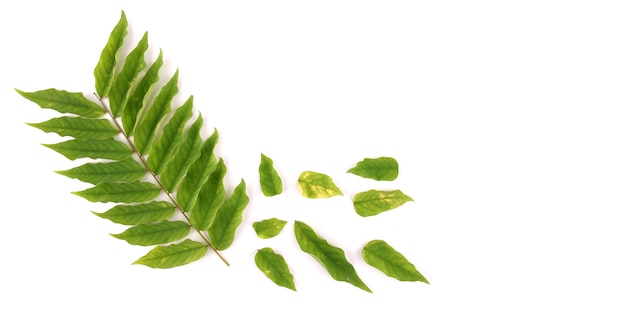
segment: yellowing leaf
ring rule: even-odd
[[[271,238],[277,236],[281,232],[285,225],[286,225],[287,221],[282,220],[274,218],[269,219],[253,223],[253,228],[258,236],[259,237],[265,239]]]
[[[366,263],[378,269],[387,275],[401,281],[420,281],[429,284],[427,280],[402,254],[398,252],[384,241],[380,240],[373,240],[365,245],[362,251],[362,255]]]
[[[348,172],[365,178],[368,178],[380,181],[392,181],[396,179],[399,173],[397,160],[389,157],[381,157],[375,159],[367,158],[357,163],[356,166],[348,170]]]
[[[283,256],[274,252],[271,248],[263,248],[256,253],[255,258],[255,262],[258,268],[271,280],[277,285],[288,288],[296,292],[296,290],[292,275],[286,262]]]
[[[331,178],[327,175],[311,171],[305,171],[298,177],[298,185],[303,196],[309,198],[327,198],[340,195],[343,195],[340,189],[336,186]]]
[[[409,201],[413,201],[413,199],[403,193],[399,190],[388,191],[372,190],[356,194],[353,200],[354,209],[360,216],[365,217],[377,215],[385,211],[391,210],[396,208]]]

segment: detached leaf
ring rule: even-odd
[[[283,256],[274,252],[271,248],[263,248],[256,253],[255,258],[255,262],[258,268],[271,280],[277,285],[288,288],[296,292],[296,290],[292,275],[286,262]]]
[[[397,160],[389,157],[381,157],[375,159],[367,158],[357,163],[356,166],[348,170],[348,172],[365,178],[368,178],[380,181],[392,181],[396,179],[399,173]]]
[[[146,169],[140,164],[132,158],[129,158],[121,161],[102,163],[88,163],[68,170],[56,171],[58,173],[68,177],[77,179],[81,181],[96,184],[107,182],[129,182],[136,181],[142,178],[146,175]]]
[[[113,82],[110,89],[109,98],[111,113],[116,117],[120,117],[129,97],[131,88],[135,82],[139,74],[146,66],[144,55],[148,48],[148,33],[146,32],[143,37],[134,49],[130,52],[126,58],[122,69]]]
[[[130,244],[135,245],[148,246],[169,243],[181,239],[189,234],[190,228],[189,224],[181,221],[165,221],[160,223],[150,224],[143,224],[130,228],[119,234],[111,234],[112,236],[126,241]]]
[[[123,10],[119,21],[110,34],[108,41],[101,54],[100,59],[94,71],[96,91],[100,97],[106,97],[113,82],[116,64],[116,56],[123,44],[124,39],[127,34],[127,27],[128,23],[124,12]]]
[[[75,93],[51,88],[35,92],[24,92],[16,89],[17,92],[25,98],[34,102],[42,108],[47,108],[55,110],[61,113],[69,113],[88,118],[97,118],[103,116],[105,112],[104,108],[97,104],[89,100],[81,93]]]
[[[403,193],[399,190],[388,191],[370,190],[365,192],[357,193],[353,199],[354,209],[360,216],[365,217],[377,215],[385,211],[394,209],[409,201],[413,201],[413,199]]]
[[[119,132],[108,119],[91,119],[79,117],[74,117],[62,116],[64,117],[54,118],[44,122],[38,123],[26,123],[29,125],[48,133],[53,132],[58,134],[61,136],[70,136],[80,140],[93,139],[106,139],[115,137]]]
[[[188,264],[201,258],[208,252],[208,246],[202,243],[187,239],[180,243],[167,246],[157,246],[144,256],[137,260],[132,264],[140,264],[148,266],[152,268],[171,268]]]
[[[287,221],[282,220],[274,218],[269,219],[253,223],[253,228],[258,236],[259,237],[265,239],[271,238],[277,236],[281,232],[285,225],[286,225]]]
[[[70,140],[54,144],[42,144],[45,146],[63,155],[67,158],[71,160],[82,158],[100,159],[121,160],[128,158],[133,154],[132,150],[125,144],[114,139],[106,139],[102,140]]]
[[[223,180],[227,171],[223,159],[220,158],[215,170],[211,174],[209,178],[200,191],[197,200],[189,214],[191,223],[192,225],[200,230],[205,231],[213,224],[216,215],[224,201],[226,192],[223,184]]]
[[[282,191],[282,182],[280,177],[278,173],[273,166],[273,160],[261,153],[261,162],[259,167],[260,181],[262,191],[265,196],[272,196],[280,194]]]
[[[327,198],[344,194],[341,191],[334,183],[331,178],[327,175],[311,171],[305,171],[300,175],[298,180],[298,184],[301,190],[303,196],[309,198]]]
[[[240,184],[235,188],[232,194],[223,204],[217,214],[213,223],[208,231],[209,235],[214,246],[219,250],[226,250],[232,243],[237,229],[242,221],[242,215],[249,201],[249,199],[246,193],[246,187],[245,183],[242,179]]]
[[[362,255],[365,261],[365,262],[381,271],[387,275],[400,281],[420,281],[429,284],[426,278],[400,253],[394,249],[384,241],[380,240],[373,240],[366,244],[362,251]]]
[[[103,183],[87,189],[72,193],[93,202],[123,202],[127,203],[136,202],[143,202],[151,200],[157,197],[161,191],[159,187],[147,182],[133,182],[129,183]]]
[[[119,224],[128,225],[135,225],[159,222],[163,221],[171,217],[175,212],[175,207],[168,202],[162,201],[154,201],[149,203],[134,205],[118,205],[103,213],[92,212],[96,215],[102,218],[107,219]]]
[[[128,99],[125,107],[122,112],[122,124],[125,131],[129,136],[134,134],[135,127],[139,113],[144,106],[148,94],[152,88],[159,80],[159,70],[163,63],[163,56],[161,50],[158,57],[145,74],[137,84],[134,90]]]
[[[330,245],[327,241],[316,234],[311,227],[300,221],[296,221],[294,228],[295,236],[301,250],[309,254],[321,263],[331,276],[334,279],[338,281],[344,281],[364,290],[371,293],[371,291],[364,282],[360,279],[352,265],[348,261],[343,250],[334,246]]]

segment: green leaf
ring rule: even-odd
[[[143,37],[137,45],[128,55],[125,60],[124,66],[113,82],[110,89],[109,98],[111,113],[116,117],[121,116],[129,96],[131,88],[135,82],[139,74],[146,66],[144,55],[148,48],[148,33],[146,32]]]
[[[261,153],[261,162],[259,168],[260,179],[260,183],[262,191],[265,196],[272,196],[280,194],[282,191],[282,182],[280,177],[278,173],[273,166],[273,160]]]
[[[296,292],[296,290],[293,277],[283,256],[274,252],[271,248],[266,247],[258,251],[255,256],[255,262],[258,268],[271,280],[277,285],[288,288]]]
[[[281,232],[285,225],[286,225],[287,221],[282,220],[274,218],[269,219],[253,223],[253,228],[258,236],[259,237],[265,239],[271,238],[277,236]]]
[[[357,163],[356,166],[348,170],[348,172],[365,178],[368,178],[380,181],[392,181],[396,179],[399,173],[398,164],[395,159],[388,157],[380,157],[375,159],[367,158]]]
[[[208,246],[202,243],[187,239],[180,243],[167,246],[157,246],[148,253],[133,263],[134,264],[140,264],[148,266],[152,268],[170,268],[185,265],[201,258],[208,252]]]
[[[142,154],[146,154],[151,147],[157,131],[159,124],[171,109],[171,102],[178,91],[178,69],[168,82],[161,90],[143,116],[143,117],[138,123],[135,130],[135,145],[138,151]]]
[[[24,92],[16,89],[17,92],[25,98],[34,102],[42,108],[47,108],[55,110],[61,113],[69,113],[89,118],[97,118],[103,116],[105,112],[104,108],[89,100],[81,93],[68,92],[63,90],[52,89],[48,89],[34,92]]]
[[[105,119],[90,119],[78,117],[63,116],[58,118],[54,118],[44,122],[38,123],[26,123],[29,125],[48,133],[52,132],[60,135],[61,136],[70,136],[80,140],[93,139],[106,139],[115,137],[120,132],[113,125],[111,122]]]
[[[121,142],[114,139],[105,139],[103,140],[70,140],[54,144],[42,144],[45,146],[63,155],[71,160],[82,158],[100,159],[121,160],[130,157],[133,152],[128,146]]]
[[[172,117],[164,127],[162,135],[158,138],[156,140],[150,151],[147,162],[149,166],[156,175],[161,174],[172,157],[175,149],[182,141],[184,132],[184,128],[187,122],[192,117],[193,97],[192,95],[185,103],[185,104],[177,109]]]
[[[151,66],[146,73],[137,84],[133,92],[128,98],[126,106],[122,112],[122,124],[125,131],[129,136],[134,134],[135,127],[139,113],[146,103],[148,94],[153,87],[159,80],[159,70],[163,63],[163,58],[162,51],[160,51],[159,55],[155,62]]]
[[[107,219],[119,224],[128,225],[136,225],[148,223],[161,222],[171,217],[175,212],[175,207],[168,202],[162,201],[153,201],[148,203],[133,205],[118,205],[103,213],[92,212],[96,215],[102,218]]]
[[[198,158],[200,157],[202,145],[202,139],[200,135],[200,131],[202,127],[203,120],[200,114],[193,124],[187,131],[183,140],[182,144],[180,144],[175,154],[162,173],[161,178],[162,183],[168,191],[173,192],[187,172],[192,163]]]
[[[398,252],[384,241],[380,240],[372,240],[365,245],[362,251],[362,255],[366,263],[376,268],[384,273],[388,276],[396,279],[400,281],[420,281],[429,284],[427,280],[402,254]]]
[[[333,279],[340,281],[344,281],[364,290],[371,293],[371,291],[364,282],[360,279],[352,265],[348,261],[343,250],[330,244],[324,239],[315,233],[313,229],[303,222],[296,221],[294,227],[295,236],[301,250],[313,256],[326,269]]]
[[[249,199],[246,193],[246,186],[244,180],[241,180],[240,184],[235,188],[232,194],[223,204],[217,214],[213,223],[208,231],[209,235],[214,246],[219,250],[227,249],[232,243],[237,229],[242,221],[242,214],[246,207],[249,201]]]
[[[327,175],[311,171],[305,171],[299,176],[298,180],[298,184],[301,190],[303,196],[309,198],[327,198],[344,194],[341,191],[334,183],[331,178]]]
[[[353,199],[354,209],[360,216],[365,217],[377,215],[385,211],[394,209],[409,201],[413,201],[413,199],[403,193],[399,190],[388,191],[370,190],[365,192],[357,193]]]
[[[87,189],[72,193],[93,202],[123,202],[127,203],[136,202],[143,202],[151,200],[157,197],[161,192],[160,188],[151,183],[143,182],[133,182],[129,183],[103,183]]]
[[[131,158],[120,161],[103,163],[88,163],[68,170],[56,171],[58,173],[68,177],[77,179],[81,181],[96,184],[107,182],[129,182],[136,181],[142,178],[146,175],[146,169],[139,163]]]
[[[191,223],[196,228],[203,231],[207,230],[213,223],[216,215],[224,201],[225,197],[225,189],[223,184],[223,180],[227,171],[223,159],[220,158],[217,164],[216,169],[212,172],[207,181],[199,192],[197,200],[189,214]]]
[[[127,34],[127,29],[128,23],[124,12],[122,11],[120,19],[117,25],[115,26],[110,35],[108,41],[101,54],[100,59],[94,71],[96,91],[100,97],[106,97],[113,82],[116,65],[116,56],[123,44],[124,39]]]
[[[192,209],[196,201],[201,188],[202,188],[207,181],[211,173],[215,170],[217,163],[213,152],[218,140],[217,131],[214,131],[210,138],[203,143],[200,156],[191,166],[187,174],[184,178],[176,195],[177,202],[184,211],[188,211]]]
[[[110,234],[114,237],[127,241],[129,244],[136,245],[146,246],[163,244],[175,241],[183,238],[189,234],[191,228],[188,223],[180,221],[165,221],[160,223],[150,224],[143,224],[130,228],[119,234]]]

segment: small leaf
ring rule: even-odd
[[[253,223],[253,228],[258,236],[259,237],[264,239],[268,239],[277,236],[281,232],[285,225],[286,225],[287,221],[282,220],[274,218],[269,219]]]
[[[102,218],[111,220],[113,222],[125,225],[136,225],[148,223],[161,222],[171,217],[175,212],[174,206],[167,202],[163,201],[155,201],[144,204],[130,205],[118,205],[103,213],[92,212],[96,215]]]
[[[88,118],[97,118],[103,116],[105,112],[104,108],[89,100],[81,93],[75,93],[51,88],[35,92],[24,92],[16,89],[17,92],[25,98],[34,102],[42,108],[47,108],[55,110],[61,113],[69,113]]]
[[[360,279],[352,265],[348,261],[343,250],[337,247],[330,245],[327,241],[316,234],[311,227],[300,221],[296,221],[294,227],[294,231],[296,239],[301,250],[309,254],[321,263],[331,276],[334,279],[338,281],[344,281],[364,290],[371,293],[371,291],[364,282]]]
[[[262,191],[265,196],[272,196],[280,194],[282,191],[282,182],[280,177],[278,173],[273,166],[273,160],[261,153],[261,162],[259,168],[260,179],[260,183]]]
[[[298,184],[301,190],[303,196],[309,198],[327,198],[344,194],[341,191],[334,183],[331,178],[327,175],[311,171],[305,171],[299,176],[298,180]]]
[[[249,201],[249,199],[246,193],[246,187],[245,183],[242,179],[240,184],[235,188],[232,194],[223,204],[217,214],[213,223],[208,231],[209,235],[214,246],[219,250],[227,249],[232,243],[237,229],[242,221],[242,215]]]
[[[143,224],[129,228],[120,234],[112,234],[112,236],[126,241],[130,244],[135,245],[148,246],[169,243],[184,238],[189,232],[191,227],[187,223],[180,221],[165,221],[160,223],[150,224]]]
[[[100,97],[106,97],[113,82],[116,64],[116,57],[118,52],[122,46],[124,39],[127,34],[127,29],[128,23],[124,12],[123,10],[119,21],[110,34],[108,41],[101,54],[100,59],[94,71],[96,91]]]
[[[184,178],[176,195],[176,199],[183,211],[189,211],[194,205],[197,199],[200,190],[208,179],[211,173],[215,170],[217,163],[213,151],[217,143],[218,138],[217,131],[214,131],[210,138],[203,143],[200,156],[190,167],[187,174]]]
[[[45,146],[63,155],[71,160],[82,158],[100,159],[121,160],[125,159],[131,156],[133,152],[127,145],[114,139],[105,139],[103,140],[70,140],[54,144],[42,144]]]
[[[171,102],[178,91],[178,70],[175,73],[165,86],[161,90],[150,107],[148,108],[143,117],[137,124],[135,131],[135,144],[138,151],[142,154],[146,154],[151,147],[157,131],[159,124],[171,109]]]
[[[103,183],[87,189],[72,193],[93,202],[123,202],[127,203],[136,202],[143,202],[151,200],[158,196],[161,192],[160,188],[151,183],[143,182],[133,182],[129,183]]]
[[[376,268],[387,275],[400,281],[420,281],[429,284],[425,277],[400,253],[394,249],[384,241],[380,240],[373,240],[366,244],[362,251],[362,255],[366,263]]]
[[[377,215],[385,211],[394,209],[409,201],[413,201],[413,199],[403,193],[399,190],[388,191],[370,190],[365,192],[357,193],[353,199],[354,209],[360,216],[365,217]]]
[[[48,133],[53,132],[63,136],[70,136],[80,140],[93,139],[106,139],[115,137],[119,132],[113,125],[111,122],[105,119],[92,119],[77,117],[62,116],[58,118],[54,118],[44,122],[38,123],[26,123],[29,125]]]
[[[146,66],[144,55],[148,48],[148,33],[146,32],[135,48],[130,52],[126,58],[122,69],[113,82],[110,89],[109,98],[111,113],[116,117],[120,117],[129,97],[131,88],[135,82],[139,74]]]
[[[146,173],[146,169],[140,164],[132,158],[129,158],[121,161],[102,163],[88,163],[68,170],[56,171],[58,173],[68,177],[77,179],[81,181],[96,184],[107,182],[129,182],[136,181],[144,177]]]
[[[148,253],[133,263],[134,264],[140,264],[148,266],[152,268],[170,268],[185,265],[201,258],[208,252],[208,245],[191,240],[187,239],[179,244],[174,244],[167,246],[157,246]]]
[[[139,113],[142,109],[147,100],[147,96],[151,89],[159,81],[159,70],[163,63],[163,56],[161,50],[158,57],[145,74],[137,84],[134,90],[128,99],[125,107],[122,112],[122,124],[125,131],[129,136],[134,134],[134,131]]]
[[[348,172],[365,178],[368,178],[380,181],[392,181],[396,179],[399,173],[397,160],[389,157],[381,157],[375,159],[367,158],[357,163],[356,166],[348,170]]]
[[[182,143],[178,146],[177,151],[170,161],[166,166],[161,175],[161,179],[162,183],[168,191],[173,192],[180,183],[194,161],[200,157],[202,145],[202,139],[200,135],[200,131],[202,127],[203,120],[200,114],[193,124],[187,131]]]
[[[223,184],[223,180],[227,171],[223,159],[220,158],[215,170],[211,174],[209,178],[200,191],[197,200],[189,214],[191,223],[196,228],[203,231],[207,230],[213,223],[216,215],[224,201],[225,195],[225,189]]]
[[[291,290],[296,291],[293,277],[283,256],[274,252],[271,248],[263,248],[256,253],[255,258],[255,262],[258,268],[271,280],[277,285],[291,289]]]

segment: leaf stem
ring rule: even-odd
[[[228,267],[230,264],[217,248],[210,242],[207,236],[200,230],[191,224],[190,216],[181,207],[173,196],[171,192],[166,189],[162,183],[159,177],[148,165],[143,155],[139,152],[134,143],[124,129],[119,123],[108,106],[98,94],[94,93],[100,103],[118,130],[124,137],[134,153],[137,155],[147,172],[149,172],[157,183],[158,185],[165,193],[172,204],[184,217],[205,242]]]

